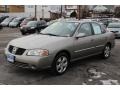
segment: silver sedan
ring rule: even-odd
[[[13,41],[10,41],[5,50],[5,54],[7,58],[7,61],[14,64],[15,65],[19,64],[20,65],[26,66],[26,65],[31,67],[34,68],[48,68],[50,67],[52,71],[56,74],[62,74],[66,72],[69,66],[70,62],[81,59],[86,57],[100,54],[105,59],[111,56],[110,55],[111,50],[114,46],[115,42],[114,38],[115,38],[114,34],[110,32],[107,32],[99,23],[90,21],[81,21],[69,20],[65,20],[63,21],[59,21],[55,23],[54,23],[43,30],[38,34],[35,34],[12,40]]]

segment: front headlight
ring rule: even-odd
[[[29,50],[27,54],[29,56],[48,56],[49,54],[48,50],[41,50],[38,49],[34,50]]]

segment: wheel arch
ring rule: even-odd
[[[71,57],[71,53],[67,50],[63,49],[65,50],[62,50],[58,52],[57,53],[55,56],[55,57],[61,53],[66,53],[68,56],[70,61]]]
[[[112,46],[111,42],[107,42],[106,45],[110,45],[110,48],[112,48]]]

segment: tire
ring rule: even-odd
[[[61,75],[67,71],[69,64],[69,60],[70,62],[69,57],[66,53],[61,53],[57,55],[54,60],[52,64],[52,73],[56,75]]]
[[[21,33],[22,35],[26,35],[26,33],[22,31]]]
[[[0,29],[3,29],[3,27],[0,27]]]
[[[40,33],[40,30],[36,29],[35,32],[36,33]]]
[[[110,44],[107,44],[104,48],[103,53],[102,51],[102,56],[104,59],[108,59],[111,55],[111,49]]]

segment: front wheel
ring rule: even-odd
[[[60,75],[64,73],[65,73],[68,68],[69,62],[69,58],[67,54],[65,53],[61,53],[57,55],[52,65],[52,70],[54,74]]]
[[[27,34],[23,31],[21,31],[22,36],[23,35],[25,35]]]
[[[110,57],[111,53],[111,48],[109,44],[107,44],[104,48],[102,55],[103,58],[106,59]]]

